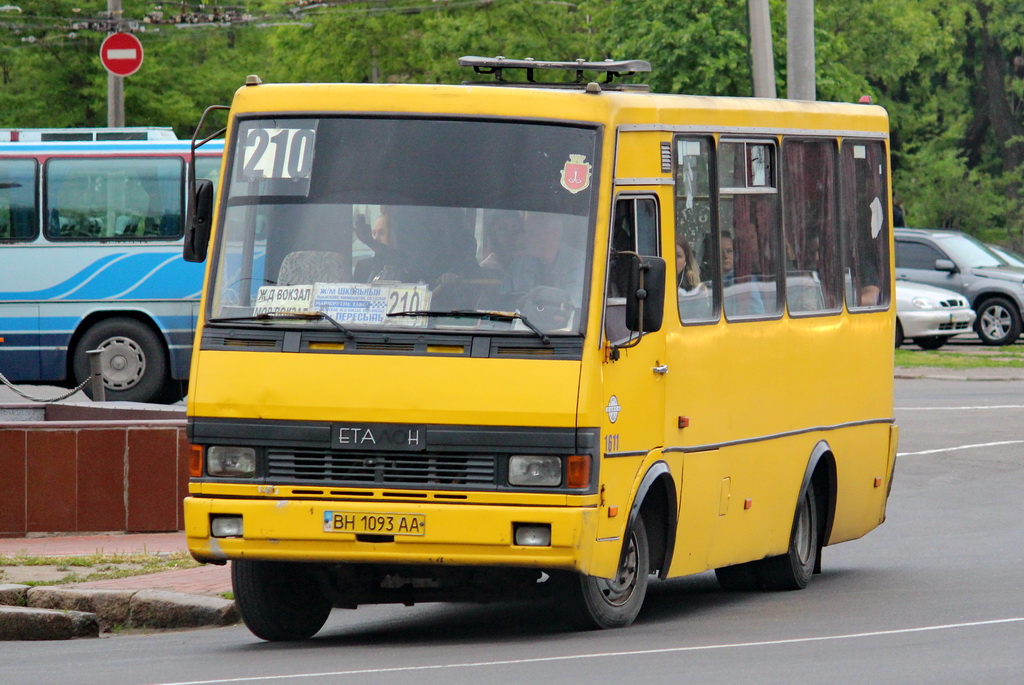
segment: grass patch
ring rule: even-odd
[[[937,367],[954,369],[985,368],[1001,367],[1006,368],[1024,368],[1024,349],[1013,347],[994,347],[975,353],[965,353],[944,349],[929,351],[910,348],[895,350],[895,366],[900,367]]]
[[[122,578],[176,569],[192,568],[200,565],[186,551],[170,553],[97,554],[69,556],[0,555],[0,579],[14,574],[14,568],[19,570],[18,576],[31,576],[28,567],[44,567],[57,573],[48,573],[48,578],[44,580],[23,579],[22,584],[36,586],[75,583]]]

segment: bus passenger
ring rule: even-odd
[[[702,286],[699,267],[695,260],[692,248],[687,240],[681,236],[677,236],[676,251],[677,286],[681,291],[692,292]]]
[[[515,259],[522,245],[524,225],[522,212],[511,210],[484,210],[483,217],[483,251],[486,255],[480,263],[481,268],[490,271],[505,272]]]
[[[758,283],[752,276],[745,276],[738,280],[735,274],[735,253],[733,236],[729,234],[723,234],[720,238],[721,264],[723,279],[725,306],[726,314],[746,316],[755,315],[763,315],[765,311],[765,304],[758,289]]]
[[[507,293],[525,293],[535,287],[544,286],[558,288],[577,295],[581,292],[583,259],[563,242],[563,217],[557,214],[541,212],[527,212],[524,219],[523,241],[505,276],[503,291]]]

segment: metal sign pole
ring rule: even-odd
[[[108,127],[121,127],[125,126],[124,103],[124,81],[123,77],[108,72],[108,84],[107,123]],[[122,11],[121,0],[108,0],[108,13],[112,22],[116,22],[119,28]]]

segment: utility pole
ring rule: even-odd
[[[753,93],[754,97],[776,98],[776,90],[771,31],[768,0],[748,0],[748,6],[750,30],[750,42],[753,82]]]
[[[108,127],[121,127],[125,126],[124,101],[124,77],[108,72],[108,84],[107,123]],[[108,12],[111,23],[116,22],[119,29],[122,12],[121,0],[108,0]]]
[[[787,52],[787,99],[814,101],[816,97],[815,50],[814,35],[814,0],[787,0],[787,33],[788,37]]]

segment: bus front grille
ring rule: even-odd
[[[348,453],[308,450],[291,450],[273,448],[268,451],[268,481],[276,483],[309,483],[337,485],[378,485],[418,487],[443,486],[494,487],[496,483],[496,460],[493,455],[381,453]]]

